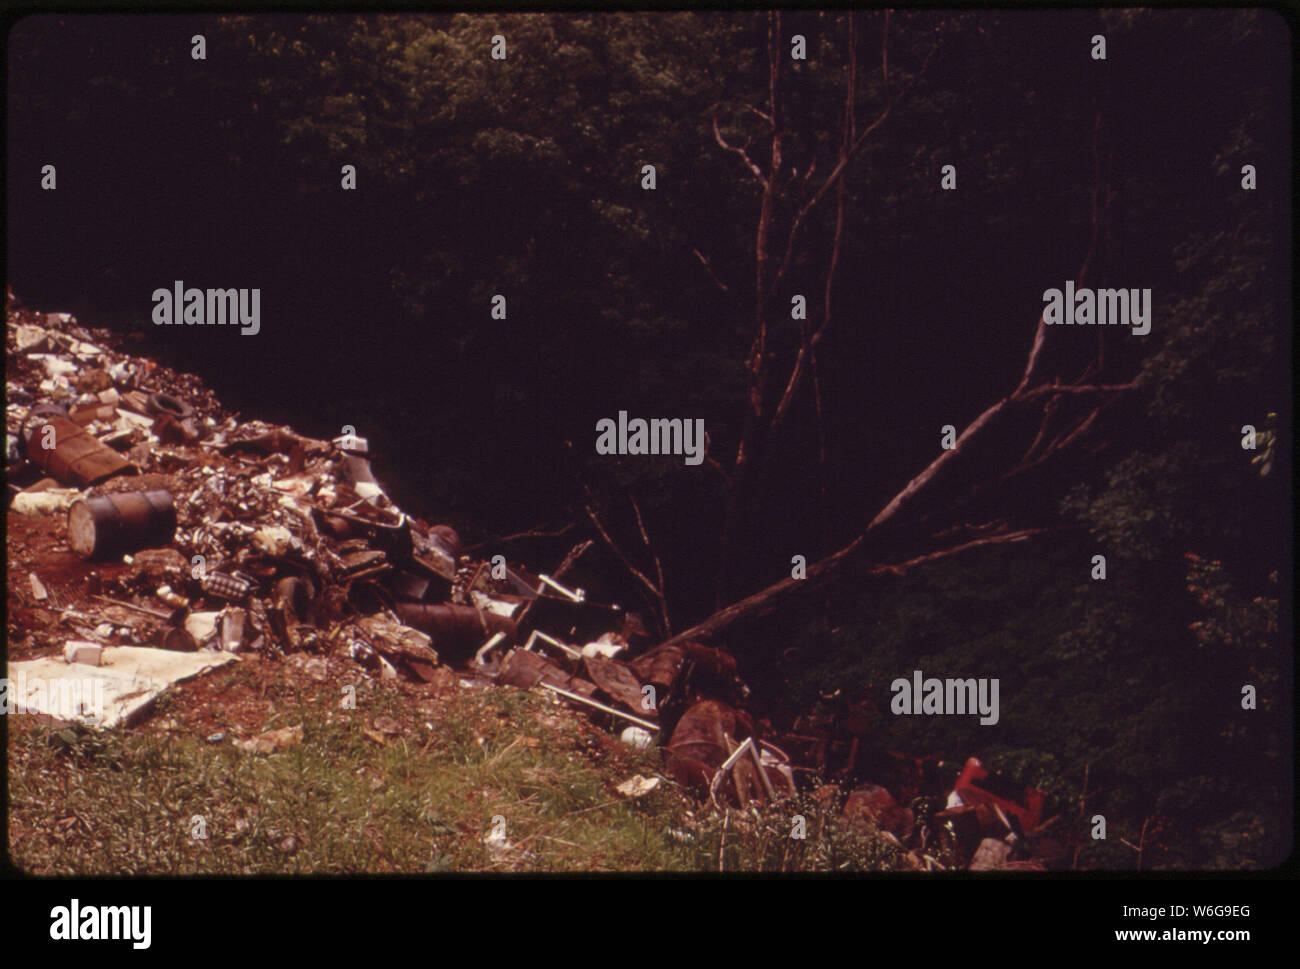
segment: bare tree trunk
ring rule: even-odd
[[[776,270],[771,269],[778,256],[773,247],[784,160],[783,152],[780,65],[783,60],[779,12],[769,13],[768,50],[769,84],[767,112],[750,105],[749,110],[767,123],[771,151],[766,173],[748,154],[749,141],[737,147],[724,140],[716,116],[713,120],[715,139],[722,148],[737,154],[762,187],[755,239],[754,304],[755,332],[746,361],[746,410],[740,440],[725,484],[723,518],[719,541],[719,570],[714,599],[719,608],[728,595],[736,533],[744,527],[743,509],[747,507],[760,452],[786,418],[815,361],[814,356],[832,318],[831,301],[840,258],[847,192],[846,175],[850,162],[864,142],[888,117],[896,100],[889,89],[889,36],[891,12],[884,12],[880,68],[886,103],[877,118],[860,133],[855,119],[858,86],[856,14],[847,13],[849,38],[844,111],[839,151],[830,174],[813,190],[812,176],[817,167],[815,157],[807,164]],[[806,219],[833,187],[836,191],[836,211],[830,258],[823,282],[824,303],[819,323],[804,325],[800,345],[787,377],[778,384],[781,393],[769,407],[766,398],[771,375],[767,313],[775,311],[775,296],[792,263],[799,232]],[[920,70],[899,94],[900,99],[923,74],[936,47],[932,46]]]

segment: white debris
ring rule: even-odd
[[[95,643],[71,640],[65,643],[63,653],[65,661],[70,664],[76,663],[93,666],[99,666],[101,662],[103,646]]]
[[[63,719],[74,719],[106,729],[122,724],[130,725],[145,716],[155,697],[170,685],[197,675],[211,668],[238,660],[231,654],[187,653],[144,647],[103,647],[98,669],[84,664],[69,665],[60,657],[10,662],[7,675],[12,686],[8,700],[15,712],[43,713]]]
[[[620,734],[620,740],[624,743],[638,750],[647,748],[653,740],[652,734],[643,728],[635,726],[629,726]]]
[[[188,615],[184,623],[185,628],[198,644],[202,644],[216,634],[218,617],[222,614],[218,611],[210,611],[208,612],[195,612]]]
[[[266,526],[257,530],[253,537],[253,546],[265,554],[275,558],[284,556],[293,544],[294,538],[290,530],[282,526]]]
[[[21,492],[15,496],[9,510],[21,515],[31,516],[55,514],[69,509],[80,493],[74,489],[59,489],[54,488],[39,492]]]
[[[30,325],[19,325],[16,329],[16,335],[17,347],[19,351],[38,351],[46,346],[48,335],[45,330],[39,327]]]
[[[78,367],[74,363],[61,357],[47,354],[31,354],[30,359],[40,361],[50,379],[77,373]]]
[[[582,648],[581,652],[584,657],[588,657],[598,655],[607,658],[613,658],[625,651],[627,647],[623,644],[603,642],[586,643]]]
[[[639,797],[649,793],[657,788],[660,783],[660,777],[647,777],[637,774],[617,786],[618,793],[631,797]]]

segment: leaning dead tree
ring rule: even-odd
[[[867,122],[858,120],[865,79],[859,65],[859,19],[847,12],[848,37],[842,112],[837,142],[829,161],[794,157],[782,93],[785,58],[780,12],[767,13],[767,103],[732,105],[732,112],[745,120],[723,125],[716,106],[712,121],[713,137],[722,150],[734,154],[761,190],[753,247],[753,336],[744,363],[744,422],[733,454],[706,454],[706,463],[724,483],[716,612],[664,641],[715,640],[737,621],[763,615],[791,594],[819,589],[841,575],[895,574],[976,548],[1024,541],[1052,529],[1045,527],[1013,527],[986,507],[1011,480],[1028,474],[1080,443],[1096,425],[1100,413],[1136,384],[1103,382],[1104,340],[1099,330],[1096,356],[1070,381],[1044,377],[1048,329],[1040,313],[1019,382],[979,414],[946,449],[901,488],[848,544],[808,565],[803,579],[787,578],[729,603],[728,572],[733,537],[745,528],[741,518],[753,496],[759,460],[811,383],[821,459],[825,461],[817,351],[835,319],[834,296],[845,232],[849,169],[864,144],[885,122],[925,74],[939,43],[935,39],[910,74],[891,64],[891,12],[883,12],[873,95],[882,102]],[[777,313],[790,310],[780,298],[816,213],[831,204],[822,222],[829,234],[828,254],[818,282],[822,299],[820,312],[802,321],[797,347],[779,362],[772,337]],[[638,536],[626,549],[616,540],[585,483],[586,513],[601,538],[647,594],[664,635],[670,635],[663,573],[634,500]],[[964,494],[953,494],[951,485],[964,479],[955,471],[993,440],[1006,447],[1025,426],[1038,428],[1019,459],[1003,460],[992,475],[971,483]],[[1081,286],[1090,273],[1111,196],[1101,169],[1099,118],[1093,129],[1094,184],[1091,211],[1091,238],[1076,280]],[[692,250],[714,284],[730,293],[705,252]],[[654,570],[636,566],[628,547]]]
[[[1035,470],[1079,443],[1094,428],[1101,412],[1137,386],[1137,382],[1105,383],[1100,378],[1104,363],[1104,339],[1099,331],[1095,356],[1072,381],[1043,377],[1048,332],[1044,314],[1039,315],[1019,382],[963,428],[952,447],[943,451],[889,499],[852,541],[807,567],[805,578],[786,578],[720,609],[707,618],[666,641],[714,640],[738,621],[763,615],[792,593],[819,588],[843,574],[902,574],[911,568],[977,548],[1023,541],[1050,531],[1052,527],[1012,528],[1001,518],[940,528],[927,528],[979,505],[975,499],[987,496],[1013,478]],[[1029,410],[1037,412],[1037,429],[1020,459],[955,498],[945,498],[943,510],[924,512],[925,500],[965,457]],[[1090,243],[1075,278],[1081,285],[1089,276],[1097,251],[1099,231],[1114,196],[1103,178],[1099,147],[1101,123],[1098,117],[1093,126],[1094,188],[1092,194]],[[824,331],[824,320],[805,341],[810,356],[817,336]],[[899,545],[910,545],[910,552],[898,554]],[[900,532],[908,537],[904,544],[896,541]],[[783,413],[779,404],[771,420]]]

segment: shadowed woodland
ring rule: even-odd
[[[797,12],[267,17],[28,17],[9,40],[9,283],[24,302],[138,335],[140,352],[202,375],[230,407],[328,439],[350,424],[371,441],[377,475],[404,508],[454,525],[472,547],[549,563],[586,538],[594,543],[575,573],[593,597],[634,607],[654,637],[725,645],[754,690],[754,708],[774,723],[822,715],[857,727],[875,745],[954,760],[975,754],[1047,792],[1068,817],[1105,813],[1113,835],[1087,848],[1090,867],[1238,868],[1276,865],[1291,849],[1290,569],[1290,115],[1286,26],[1269,12],[1083,10],[1055,12]],[[261,287],[263,322],[257,337],[149,324],[150,292],[179,278],[192,286]],[[917,668],[938,676],[1000,677],[1003,711],[996,728],[962,717],[891,717],[889,683]],[[1152,330],[1044,326],[1042,292],[1065,284],[1153,290]],[[596,455],[595,425],[618,415],[705,420],[707,459]],[[38,190],[43,164],[57,165],[57,191]],[[1241,710],[1242,685],[1257,687],[1258,709]],[[341,166],[356,166],[356,191],[341,190]],[[507,319],[489,316],[494,294],[508,297]],[[194,33],[206,36],[206,60],[190,58]],[[505,61],[488,56],[496,34],[508,42]],[[1095,554],[1106,556],[1106,581],[1090,577]],[[806,38],[807,59],[790,57],[794,34]],[[1243,425],[1258,429],[1256,449],[1242,449]],[[1254,165],[1258,187],[1243,189],[1242,165]]]

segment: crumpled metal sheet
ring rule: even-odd
[[[513,649],[504,657],[497,678],[500,682],[526,689],[546,683],[589,698],[597,692],[595,684],[568,673],[561,667],[532,652],[521,649]]]

